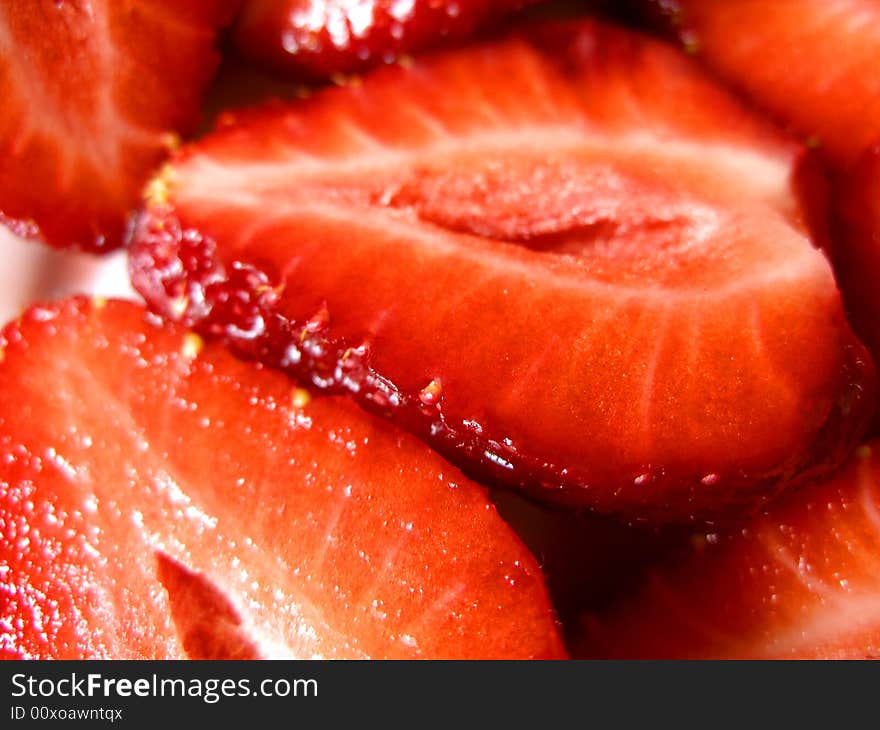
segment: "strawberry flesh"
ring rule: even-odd
[[[757,0],[664,0],[654,4],[669,26],[676,30],[685,46],[701,61],[801,139],[816,147],[830,168],[834,185],[834,211],[840,224],[831,253],[853,326],[876,358],[880,353],[880,337],[876,323],[880,308],[876,273],[880,256],[880,190],[876,159],[880,138],[880,4],[873,0],[780,0],[768,3]]]
[[[694,541],[691,553],[656,571],[639,593],[607,614],[587,618],[578,653],[591,658],[861,659],[880,658],[880,444],[875,442],[858,450],[844,469],[827,482],[791,495],[740,530],[708,535]]]
[[[485,492],[417,440],[339,398],[310,398],[285,376],[242,361],[176,326],[161,326],[137,304],[75,300],[32,309],[3,331],[0,370],[0,652],[7,657],[64,658],[247,658],[251,657],[558,658],[564,655],[540,570],[529,552],[496,513]]]
[[[588,21],[543,27],[515,37],[373,72],[358,85],[333,89],[302,102],[231,115],[217,132],[180,151],[154,184],[149,207],[138,222],[131,262],[134,284],[158,312],[228,342],[239,355],[279,367],[319,388],[352,394],[362,405],[396,421],[478,476],[523,487],[539,498],[651,520],[685,520],[731,508],[749,510],[792,482],[839,464],[858,441],[873,401],[874,367],[848,328],[829,264],[811,242],[798,179],[801,150],[752,118],[671,46],[610,26]]]
[[[217,28],[230,21],[236,0],[197,0],[185,3],[170,3],[153,0],[5,0],[0,7],[0,178],[0,220],[21,236],[41,239],[54,246],[74,246],[99,252],[121,244],[125,238],[127,216],[139,203],[142,186],[174,143],[175,133],[191,132],[199,118],[200,98],[219,61],[213,48]]]
[[[774,0],[771,4],[760,0],[655,0],[674,21],[685,47],[804,140],[820,147],[830,161],[839,167],[850,167],[869,145],[880,138],[880,73],[876,70],[880,53],[880,5],[874,0]]]

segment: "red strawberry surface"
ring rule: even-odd
[[[542,504],[526,498],[510,489],[491,489],[490,496],[501,516],[520,536],[540,563],[553,604],[564,627],[576,637],[580,617],[587,611],[600,611],[639,587],[649,568],[658,564],[690,538],[693,528],[686,526],[668,526],[661,529],[647,525],[628,525],[611,518]]]
[[[864,152],[859,162],[841,182],[836,197],[841,224],[840,233],[843,245],[834,246],[834,262],[840,284],[854,329],[869,348],[876,362],[880,361],[880,273],[880,137],[878,142]]]
[[[465,38],[481,27],[499,19],[535,0],[246,0],[233,31],[234,44],[243,56],[278,72],[300,78],[328,78],[335,74],[348,73],[395,60],[402,55]]]
[[[237,352],[310,379],[313,386],[351,393],[361,404],[397,421],[475,473],[527,488],[538,497],[636,517],[679,520],[735,505],[748,509],[799,476],[839,463],[858,438],[873,400],[874,369],[847,327],[830,267],[809,239],[800,150],[757,121],[671,46],[610,26],[587,22],[561,25],[375,72],[356,85],[329,90],[305,101],[227,117],[227,126],[179,152],[153,186],[149,207],[138,224],[131,261],[134,283],[158,312],[230,342]]]
[[[539,568],[527,550],[496,513],[485,493],[417,440],[339,398],[310,398],[282,375],[247,364],[175,326],[161,326],[137,304],[78,299],[32,309],[2,332],[0,385],[0,653],[6,657],[113,658],[375,657],[562,657],[563,652]]]
[[[732,83],[801,137],[820,147],[834,164],[843,168],[855,163],[863,150],[880,137],[880,3],[872,0],[656,0],[673,19],[686,46],[723,78]]]
[[[694,543],[693,553],[656,571],[645,587],[623,606],[586,622],[585,655],[621,658],[696,658],[853,659],[880,658],[880,442],[861,447],[842,470],[829,481],[790,495],[740,530],[710,535]]]
[[[880,4],[874,0],[775,0],[772,4],[755,0],[666,0],[657,3],[672,19],[684,44],[706,65],[802,139],[816,146],[830,165],[835,185],[835,212],[842,222],[832,247],[834,261],[852,323],[876,359],[880,354],[880,334],[876,324],[880,306],[877,269],[880,257],[880,184],[877,179],[876,149],[880,141]]]
[[[118,245],[124,237],[127,213],[139,204],[142,185],[174,144],[175,133],[190,131],[199,120],[200,96],[219,60],[213,49],[216,29],[230,20],[236,0],[198,0],[182,3],[142,0],[3,0],[0,11],[0,219],[21,235],[43,239],[52,245],[101,250]]]

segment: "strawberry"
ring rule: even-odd
[[[642,590],[624,604],[602,616],[588,618],[580,651],[586,656],[661,658],[814,658],[880,658],[880,441],[860,448],[844,468],[829,481],[787,497],[738,531],[707,535],[694,541],[691,552],[654,573]]]
[[[286,376],[237,361],[224,350],[174,326],[162,327],[137,304],[76,299],[32,309],[3,331],[0,370],[0,653],[21,657],[172,657],[239,658],[259,656],[398,657],[561,657],[563,653],[539,568],[522,543],[497,515],[485,492],[412,437],[364,413],[346,399],[314,398],[293,386]]]
[[[649,568],[660,562],[690,536],[690,529],[684,526],[660,529],[643,525],[629,525],[604,517],[543,505],[530,500],[511,490],[498,488],[490,490],[490,497],[504,520],[514,529],[538,560],[544,574],[553,604],[565,629],[577,629],[579,618],[585,612],[602,610],[637,587]]]
[[[859,162],[840,182],[836,195],[842,245],[834,246],[834,261],[836,271],[854,329],[869,348],[876,362],[880,361],[880,329],[877,324],[880,319],[880,137],[876,143],[865,151]],[[879,413],[875,420],[875,428],[880,420]]]
[[[391,63],[403,55],[465,38],[478,30],[535,0],[373,0],[365,3],[354,0],[246,0],[232,32],[235,45],[242,56],[279,73],[300,78],[323,79],[338,74],[350,73],[383,63]]]
[[[654,0],[675,26],[684,44],[714,71],[741,91],[796,135],[820,149],[834,179],[836,217],[842,220],[832,251],[844,298],[857,332],[865,341],[876,359],[880,354],[880,340],[875,323],[880,309],[874,272],[880,260],[880,183],[871,182],[877,164],[870,149],[880,144],[880,4],[873,0],[775,0],[771,3],[749,0]]]
[[[747,510],[799,476],[840,463],[862,432],[873,399],[874,369],[846,324],[829,263],[810,243],[797,180],[799,150],[747,114],[673,47],[614,27],[585,22],[548,26],[526,35],[425,58],[410,68],[382,68],[354,86],[331,89],[308,100],[230,116],[219,131],[180,151],[153,184],[149,206],[137,225],[130,262],[135,285],[158,312],[230,343],[238,354],[280,367],[320,388],[351,393],[363,405],[396,421],[478,475],[523,487],[540,498],[636,517],[678,520],[720,511],[736,502]]]
[[[198,121],[201,94],[219,61],[213,47],[217,28],[230,20],[236,0],[197,0],[185,3],[170,3],[153,0],[4,0],[0,9],[0,197],[0,219],[20,235],[42,239],[52,245],[101,250],[118,245],[124,238],[127,213],[139,203],[142,185],[174,143],[176,132],[190,132]]]
[[[772,4],[759,0],[655,0],[673,20],[686,47],[720,75],[754,99],[761,106],[805,140],[822,148],[828,160],[840,167],[852,166],[866,147],[880,138],[880,75],[876,61],[880,56],[880,5],[874,0],[773,0]]]

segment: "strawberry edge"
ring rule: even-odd
[[[876,370],[867,349],[852,335],[841,333],[844,356],[838,381],[847,387],[835,400],[830,413],[810,444],[770,473],[718,473],[711,489],[702,482],[706,469],[688,471],[648,464],[632,473],[630,481],[640,478],[639,498],[617,496],[625,479],[613,484],[597,484],[570,469],[544,461],[504,439],[488,437],[478,425],[454,427],[443,418],[441,397],[426,403],[421,393],[407,393],[372,368],[368,348],[334,339],[321,312],[304,324],[289,320],[277,311],[277,292],[270,274],[249,263],[233,262],[227,271],[217,256],[215,242],[192,229],[185,230],[171,205],[158,202],[139,213],[129,254],[129,272],[134,287],[156,314],[223,343],[240,359],[260,362],[317,391],[351,397],[360,407],[409,431],[479,482],[516,489],[541,502],[615,516],[633,524],[648,523],[664,524],[737,522],[754,514],[780,494],[821,479],[836,469],[857,446],[871,419],[876,401]],[[256,337],[250,330],[257,321],[262,329]]]

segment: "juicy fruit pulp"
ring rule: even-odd
[[[239,353],[310,379],[315,386],[352,393],[361,404],[391,417],[476,473],[525,487],[541,497],[637,517],[678,520],[764,499],[796,477],[838,464],[859,437],[873,398],[874,373],[869,360],[847,327],[829,265],[810,241],[803,207],[800,151],[754,119],[669,46],[609,26],[588,22],[542,28],[511,38],[376,72],[355,86],[327,91],[301,103],[244,114],[193,146],[183,148],[153,186],[150,205],[138,225],[131,263],[135,284],[157,311],[227,340]]]
[[[74,300],[32,309],[3,332],[0,371],[0,608],[0,653],[6,656],[75,658],[248,657],[254,656],[559,658],[564,655],[538,565],[477,487],[413,437],[337,398],[309,398],[282,375],[243,362],[175,326],[159,327],[137,304]]]
[[[213,48],[217,28],[230,20],[236,0],[197,0],[184,3],[170,3],[153,0],[5,0],[0,7],[0,219],[20,235],[42,239],[51,245],[103,250],[122,243],[128,214],[139,203],[142,186],[173,143],[174,133],[190,131],[199,118],[201,92],[210,80],[219,59]]]
[[[853,659],[880,658],[880,443],[862,447],[832,480],[794,494],[739,531],[711,535],[692,554],[655,573],[642,592],[604,617],[588,621],[584,649],[585,655],[618,658]]]
[[[531,0],[417,0],[402,3],[391,0],[369,0],[362,2],[347,0],[246,0],[232,33],[236,47],[243,56],[281,73],[301,78],[326,78],[339,73],[347,73],[394,60],[401,55],[469,36],[477,29],[528,3]]]
[[[673,20],[680,37],[701,61],[792,132],[818,149],[835,179],[835,212],[841,221],[832,251],[838,277],[854,328],[876,358],[880,353],[880,337],[875,323],[880,307],[876,273],[880,252],[880,187],[876,157],[880,144],[880,4],[873,0],[775,0],[772,4],[755,0],[664,0],[658,4]]]

